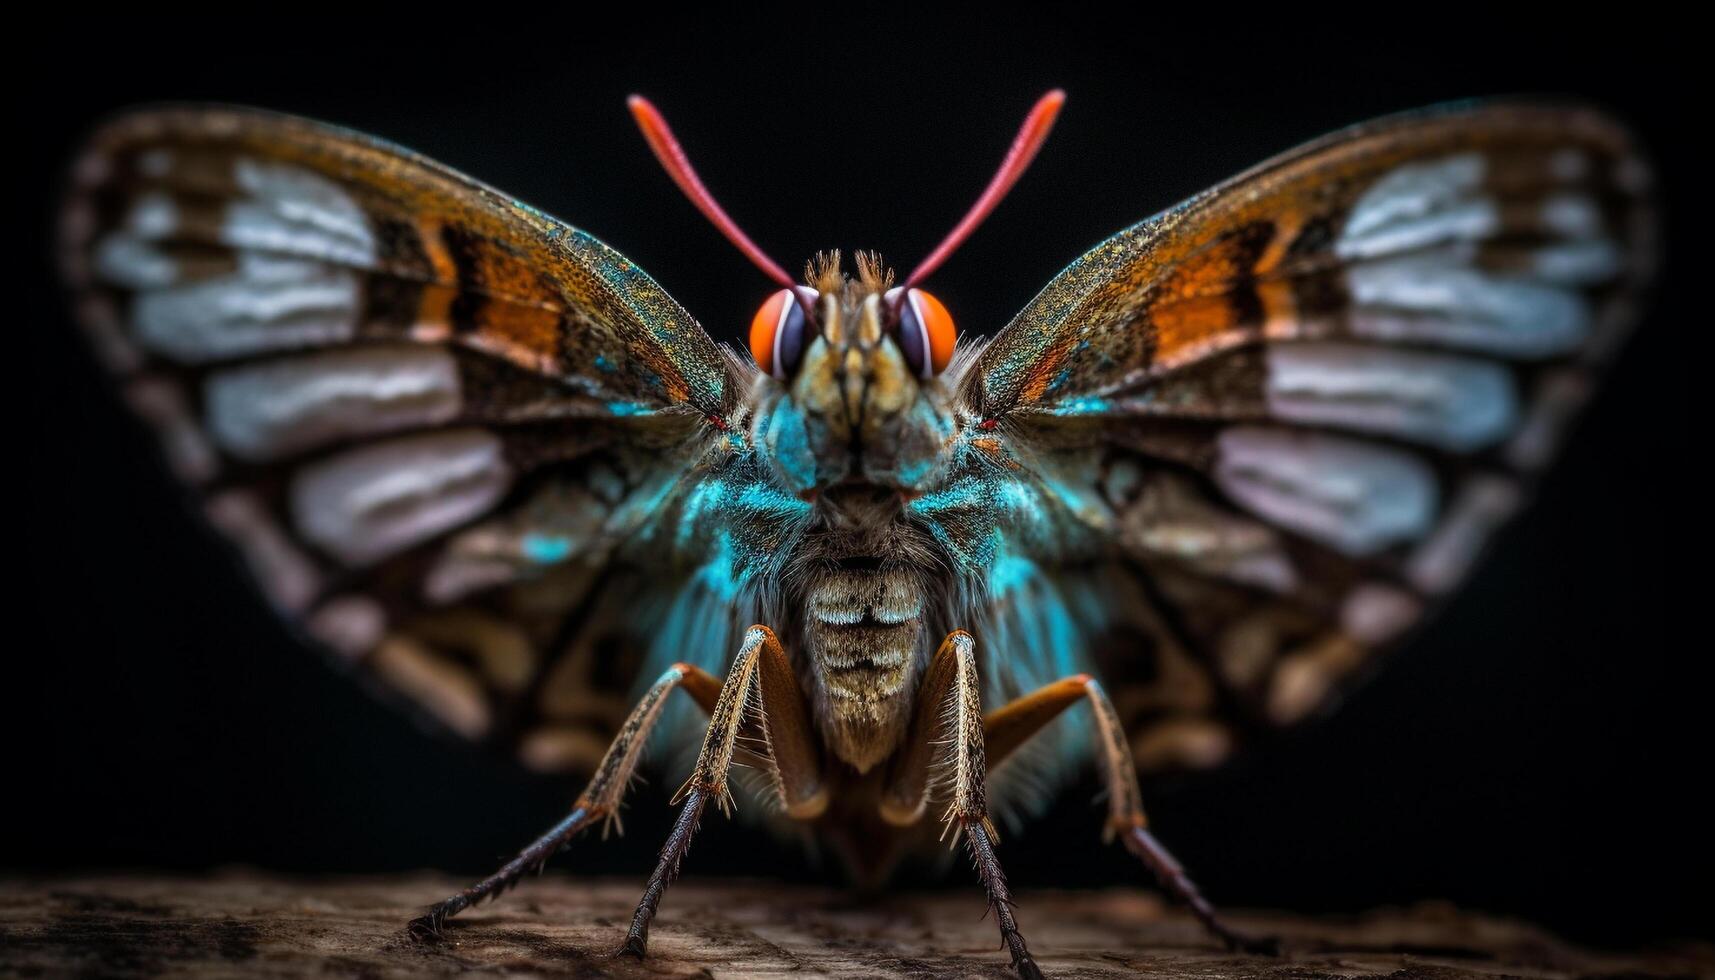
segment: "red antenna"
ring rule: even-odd
[[[719,205],[699,178],[664,118],[647,98],[634,94],[627,99],[628,105],[651,150],[675,183],[701,213],[766,276],[798,296],[795,281],[781,266],[763,252],[738,226]]]
[[[898,295],[903,297],[905,291],[931,274],[962,244],[1007,194],[1028,167],[1043,144],[1066,97],[1063,89],[1054,89],[1042,96],[1031,109],[994,177],[967,214],[936,248],[905,279]]]

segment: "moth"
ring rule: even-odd
[[[248,109],[179,106],[124,113],[94,133],[72,170],[59,243],[68,287],[95,348],[269,602],[315,646],[456,735],[500,747],[536,770],[590,775],[571,813],[505,866],[408,924],[418,939],[439,938],[447,918],[510,887],[591,826],[618,825],[624,796],[652,740],[685,772],[676,819],[623,943],[641,957],[656,910],[707,808],[732,809],[735,764],[754,769],[764,820],[810,830],[868,884],[942,840],[968,849],[1015,971],[1038,978],[1002,873],[994,816],[1026,818],[1088,763],[1106,784],[1106,828],[1220,939],[1243,946],[1146,825],[1139,773],[1218,764],[1244,742],[1323,710],[1461,580],[1488,538],[1518,507],[1603,363],[1635,320],[1656,252],[1649,169],[1621,124],[1583,105],[1503,101],[1456,104],[1366,123],[1300,147],[1115,235],[1075,260],[990,338],[964,333],[925,284],[1010,189],[1042,146],[1065,97],[1055,90],[1035,104],[993,181],[941,246],[901,277],[873,253],[819,253],[796,279],[748,239],[701,182],[659,111],[638,96],[630,107],[653,152],[688,199],[776,286],[750,322],[748,351],[721,347],[651,277],[592,236],[407,150],[325,125]]]

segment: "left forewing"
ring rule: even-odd
[[[93,134],[72,176],[61,236],[63,265],[82,321],[134,408],[162,434],[171,463],[280,614],[383,687],[402,694],[457,734],[514,748],[531,764],[557,769],[594,762],[639,658],[603,637],[637,630],[615,601],[673,581],[660,550],[628,568],[620,547],[730,448],[725,419],[739,399],[735,370],[695,321],[641,270],[597,240],[429,160],[366,137],[291,117],[229,108],[170,108],[125,114]]]
[[[1602,114],[1576,107],[1495,103],[1448,108],[1366,124],[1285,155],[1108,240],[1066,269],[985,349],[959,389],[966,413],[1044,486],[1080,503],[1067,511],[1098,525],[1115,547],[1104,555],[1142,637],[1102,656],[1116,702],[1135,728],[1140,765],[1214,761],[1229,742],[1222,718],[1253,726],[1292,722],[1322,705],[1376,650],[1418,620],[1426,603],[1455,587],[1492,531],[1511,513],[1604,359],[1631,325],[1656,256],[1649,172],[1625,132]]]

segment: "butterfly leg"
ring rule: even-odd
[[[1119,837],[1125,847],[1148,867],[1165,889],[1189,907],[1206,928],[1231,949],[1271,953],[1279,951],[1275,942],[1246,936],[1228,927],[1170,852],[1148,831],[1137,774],[1123,726],[1100,684],[1086,673],[1056,681],[989,714],[984,722],[991,768],[999,764],[1064,711],[1081,700],[1087,701],[1095,718],[1096,737],[1110,807],[1103,840]]]
[[[445,920],[487,897],[497,897],[527,874],[536,871],[574,836],[598,820],[618,824],[620,803],[653,728],[658,721],[667,698],[674,689],[682,689],[706,711],[714,710],[721,686],[714,677],[696,666],[680,663],[668,668],[643,696],[628,717],[570,814],[498,871],[432,907],[427,914],[411,921],[407,930],[417,940],[439,939]]]
[[[880,808],[883,819],[897,826],[910,826],[924,815],[929,784],[942,771],[949,779],[953,797],[943,815],[946,833],[963,834],[1014,968],[1026,980],[1041,980],[1043,973],[1030,954],[1013,914],[1013,903],[995,849],[996,832],[987,815],[985,744],[974,643],[969,633],[955,631],[944,640],[928,666],[917,695],[917,710],[900,753],[890,771]]]
[[[796,674],[772,630],[757,625],[747,629],[742,646],[718,694],[699,757],[689,778],[674,799],[682,807],[637,907],[621,952],[642,957],[646,951],[649,929],[665,890],[676,878],[707,803],[712,800],[725,812],[730,812],[731,798],[726,782],[742,733],[755,731],[767,754],[762,756],[785,814],[797,820],[813,820],[826,810],[828,798],[821,776],[821,750],[810,723]]]

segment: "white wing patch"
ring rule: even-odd
[[[1593,325],[1589,304],[1576,288],[1608,280],[1620,271],[1620,249],[1605,233],[1600,209],[1591,194],[1575,188],[1556,191],[1531,204],[1503,203],[1485,183],[1489,167],[1484,155],[1470,152],[1435,161],[1405,164],[1376,181],[1355,203],[1333,247],[1336,255],[1351,262],[1345,282],[1354,307],[1350,325],[1356,336],[1385,341],[1421,342],[1513,357],[1538,358],[1567,352],[1585,341]],[[1480,248],[1511,230],[1524,230],[1548,240],[1531,245],[1506,271],[1482,266]],[[1576,153],[1556,165],[1552,176],[1565,181],[1578,181],[1588,166]]]
[[[338,344],[354,337],[361,310],[361,285],[357,272],[309,261],[240,252],[237,271],[221,277],[140,292],[133,298],[132,315],[136,334],[145,348],[180,362],[201,363],[274,351]]]
[[[1399,253],[1450,241],[1470,241],[1490,237],[1499,227],[1498,205],[1480,194],[1487,165],[1481,154],[1467,153],[1437,161],[1403,165],[1380,179],[1354,204],[1333,251],[1343,259],[1358,260]]]
[[[376,246],[363,209],[336,184],[314,173],[285,164],[240,158],[233,165],[238,186],[251,196],[230,202],[222,229],[222,241],[234,247],[317,257],[329,262],[370,269],[375,264]]]
[[[1285,420],[1394,435],[1457,451],[1472,451],[1497,441],[1511,431],[1517,415],[1517,402],[1509,370],[1499,364],[1460,357],[1336,343],[1280,343],[1267,349],[1269,412]]]
[[[1580,343],[1591,328],[1591,313],[1585,300],[1577,292],[1522,275],[1505,275],[1461,263],[1461,256],[1450,251],[1429,255],[1418,255],[1361,263],[1347,270],[1347,287],[1352,300],[1351,327],[1355,335],[1384,341],[1429,343],[1522,358],[1546,357],[1570,351]]]
[[[107,282],[137,291],[130,308],[133,327],[142,345],[155,353],[191,364],[284,349],[340,343],[353,337],[361,312],[361,285],[358,270],[376,266],[376,242],[361,208],[333,182],[293,166],[239,159],[232,174],[242,195],[202,210],[181,206],[163,192],[138,195],[119,227],[93,246],[95,268]],[[223,268],[206,254],[171,253],[161,246],[190,227],[212,227],[214,240],[235,250],[233,263]]]
[[[513,472],[504,458],[501,439],[485,430],[465,429],[399,439],[348,451],[300,470],[291,487],[291,511],[295,524],[306,539],[349,566],[368,565],[435,536],[489,510],[511,487]]]
[[[209,430],[224,449],[245,460],[266,461],[349,438],[446,423],[458,415],[461,403],[459,372],[454,358],[442,349],[427,347],[379,347],[319,353],[219,371],[205,382],[205,408]]]
[[[181,269],[179,262],[136,234],[114,233],[102,240],[95,248],[93,255],[94,266],[104,281],[130,289],[154,289],[169,286],[180,279]],[[143,204],[140,200],[132,212],[132,222],[136,223]],[[172,204],[164,198],[159,202],[170,210]]]
[[[1597,285],[1611,280],[1622,273],[1622,253],[1617,243],[1610,239],[1600,238],[1588,240],[1547,244],[1535,250],[1530,257],[1529,271],[1537,278],[1550,283],[1577,286]]]
[[[1219,436],[1215,479],[1231,498],[1260,516],[1352,556],[1368,555],[1401,541],[1419,538],[1431,528],[1437,508],[1437,486],[1432,473],[1421,461],[1406,452],[1320,434],[1241,426],[1226,430]]]
[[[1454,240],[1482,239],[1499,227],[1499,216],[1493,203],[1482,197],[1483,173],[1488,168],[1481,153],[1463,153],[1445,159],[1401,166],[1378,181],[1354,203],[1333,253],[1344,259],[1364,259]]]

